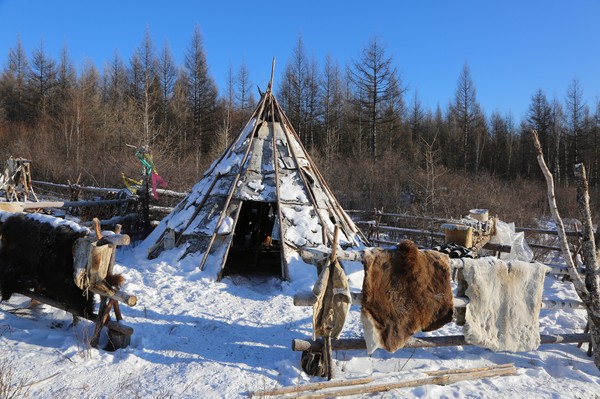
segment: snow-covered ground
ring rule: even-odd
[[[306,281],[288,283],[273,277],[228,277],[217,283],[191,263],[174,265],[158,260],[148,261],[138,249],[120,247],[115,271],[124,274],[127,280],[123,290],[138,296],[138,305],[134,307],[121,306],[125,323],[135,329],[130,347],[113,352],[89,348],[86,342],[93,330],[92,322],[83,321],[73,328],[69,314],[46,306],[27,309],[29,299],[16,295],[0,305],[0,397],[2,387],[21,388],[19,397],[46,398],[228,398],[247,397],[252,391],[317,382],[324,379],[305,375],[300,366],[300,353],[290,350],[293,338],[311,338],[311,307],[294,307],[292,296]],[[518,375],[462,382],[446,386],[429,385],[377,394],[371,397],[434,398],[600,398],[600,372],[585,352],[574,344],[541,345],[537,351],[526,353],[496,353],[473,346],[424,349],[402,349],[393,354],[378,349],[370,358],[365,351],[334,352],[336,380],[373,376],[386,382],[423,377],[426,370],[465,368],[514,363],[518,368]],[[585,324],[585,312],[581,310],[541,310],[540,321],[542,334],[581,332]],[[578,298],[569,284],[548,276],[544,298]],[[342,337],[358,337],[362,335],[358,307],[353,307]],[[360,265],[349,265],[350,279],[355,287],[363,277]],[[461,334],[460,328],[452,323],[432,335]]]

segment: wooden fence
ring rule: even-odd
[[[378,245],[394,245],[403,239],[408,238],[418,242],[425,247],[431,247],[444,243],[445,233],[441,225],[448,223],[461,223],[458,219],[427,217],[404,214],[388,213],[377,210],[370,211],[356,210],[346,210],[365,234],[371,243]],[[560,251],[560,247],[553,242],[558,236],[557,230],[525,227],[515,227],[515,232],[523,232],[528,245],[539,254],[549,251]],[[581,233],[575,230],[566,232],[567,236],[575,239],[581,237]]]

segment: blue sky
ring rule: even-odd
[[[322,67],[327,52],[343,66],[358,57],[363,48],[375,35],[392,56],[408,89],[406,99],[409,104],[416,89],[423,106],[432,109],[439,104],[444,108],[453,97],[460,71],[465,63],[469,65],[479,101],[488,117],[494,109],[504,114],[511,112],[517,120],[527,111],[532,94],[541,87],[550,99],[555,96],[562,101],[573,78],[578,78],[588,105],[593,106],[600,94],[600,0],[509,0],[499,1],[477,0],[369,1],[339,0],[271,1],[150,1],[0,0],[0,61],[4,66],[9,48],[14,47],[19,35],[28,54],[43,42],[46,52],[57,59],[65,44],[76,66],[91,61],[101,69],[118,52],[126,62],[143,40],[145,29],[149,30],[158,51],[167,42],[180,65],[195,27],[200,26],[211,74],[223,93],[229,66],[237,68],[243,60],[250,70],[252,83],[264,88],[269,78],[272,57],[277,59],[276,80],[291,56],[299,35],[303,38],[307,55],[316,57]]]

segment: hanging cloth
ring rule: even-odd
[[[149,150],[146,146],[142,146],[137,150],[135,155],[142,164],[144,168],[144,172],[146,176],[150,177],[152,184],[152,191],[153,197],[156,201],[158,199],[157,190],[157,186],[167,188],[168,184],[163,178],[159,176],[152,160],[152,157]]]
[[[123,173],[121,173],[123,182],[126,187],[132,194],[136,194],[138,189],[142,186],[142,181],[140,180],[136,180],[128,177]]]

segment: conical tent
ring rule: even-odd
[[[331,246],[335,225],[339,227],[338,241],[341,248],[360,248],[366,244],[366,239],[341,207],[301,143],[298,136],[273,95],[271,80],[252,116],[228,149],[214,162],[191,191],[145,240],[149,258],[157,258],[163,251],[176,248],[179,260],[193,256],[201,270],[208,264],[219,278],[225,273],[249,267],[274,267],[284,280],[290,278],[290,262],[297,260],[300,247]]]

